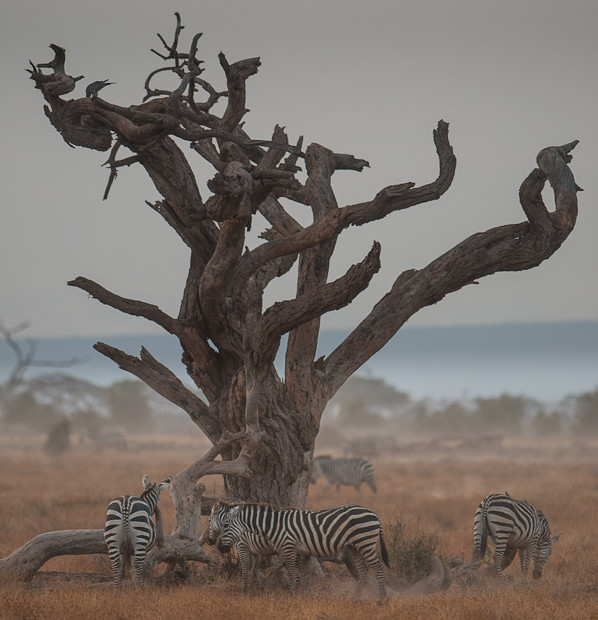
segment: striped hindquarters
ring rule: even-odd
[[[145,475],[142,480],[145,488],[140,497],[128,495],[121,496],[111,501],[108,505],[104,530],[104,537],[112,564],[115,585],[119,585],[124,575],[125,568],[130,562],[131,555],[135,555],[134,570],[134,578],[138,583],[141,579],[141,575],[145,556],[154,544],[156,539],[156,528],[152,516],[156,509],[160,492],[169,486],[170,479],[165,480],[158,484],[151,484]],[[121,549],[124,554],[124,562],[121,561]]]
[[[534,577],[540,577],[543,566],[550,555],[552,544],[557,539],[551,539],[550,529],[545,516],[528,501],[514,499],[505,494],[493,494],[486,497],[477,508],[474,520],[474,561],[480,561],[485,555],[488,535],[494,540],[495,546],[494,563],[499,576],[503,576],[502,572],[511,562],[518,550],[520,555],[522,571],[526,575],[532,558],[534,562]]]

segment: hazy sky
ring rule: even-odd
[[[349,0],[216,0],[167,2],[154,0],[52,1],[3,2],[0,11],[0,65],[3,77],[1,131],[3,208],[0,226],[0,316],[8,326],[30,319],[30,336],[103,335],[151,331],[153,324],[119,314],[65,283],[81,274],[122,295],[153,303],[176,316],[187,271],[187,249],[165,223],[144,204],[158,195],[140,168],[122,169],[107,202],[101,200],[108,176],[105,153],[69,148],[45,118],[41,97],[25,71],[29,59],[37,63],[51,60],[50,42],[67,48],[67,72],[85,77],[70,96],[81,96],[88,82],[107,78],[117,83],[101,93],[111,102],[128,105],[141,102],[146,75],[162,63],[149,49],[159,49],[158,31],[171,41],[176,9],[184,18],[183,48],[196,32],[204,32],[198,48],[209,80],[221,90],[225,83],[216,55],[223,50],[230,62],[260,55],[261,71],[249,80],[246,130],[255,138],[269,138],[276,122],[285,126],[292,142],[299,137],[368,160],[372,167],[361,173],[340,172],[334,178],[339,205],[371,199],[382,186],[410,181],[423,185],[436,177],[438,164],[431,134],[439,119],[447,120],[458,163],[454,185],[441,199],[386,218],[383,222],[344,232],[333,265],[334,278],[365,256],[374,238],[382,243],[382,270],[351,308],[327,315],[326,327],[347,327],[357,323],[404,269],[422,267],[470,234],[525,219],[518,202],[518,187],[535,165],[535,156],[541,148],[580,139],[572,164],[577,183],[586,190],[579,195],[580,210],[577,228],[554,256],[533,271],[492,275],[417,314],[408,325],[436,325],[598,319],[598,104],[598,2],[594,0],[400,0],[357,2]],[[194,165],[201,183],[214,174],[196,155]],[[275,292],[284,298],[293,294],[293,284],[286,281]]]

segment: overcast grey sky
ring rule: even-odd
[[[525,219],[518,203],[518,187],[535,165],[535,156],[541,148],[580,139],[571,167],[581,188],[578,225],[559,252],[533,271],[493,275],[417,314],[408,325],[441,325],[598,319],[598,242],[598,79],[598,2],[594,0],[400,0],[357,2],[349,0],[181,0],[175,3],[153,0],[56,0],[47,3],[23,0],[1,4],[0,60],[3,76],[1,125],[3,206],[0,227],[0,316],[8,326],[30,319],[29,336],[100,335],[148,332],[154,327],[145,321],[121,315],[65,284],[81,274],[124,296],[154,303],[175,316],[187,272],[187,250],[169,227],[144,204],[158,195],[140,169],[122,169],[107,202],[101,199],[107,179],[106,154],[68,147],[44,116],[41,97],[25,74],[28,58],[37,63],[51,60],[50,42],[67,48],[67,72],[85,76],[71,96],[81,96],[87,83],[105,77],[117,83],[102,92],[107,100],[123,105],[141,102],[145,76],[162,62],[149,49],[159,49],[158,32],[171,40],[176,9],[182,14],[184,48],[195,32],[203,32],[198,54],[205,62],[205,77],[221,90],[225,82],[216,55],[223,50],[230,62],[260,55],[261,71],[249,80],[246,130],[255,138],[269,138],[275,123],[285,126],[292,142],[299,137],[369,160],[371,167],[360,174],[346,172],[335,175],[335,187],[340,205],[368,199],[384,186],[407,181],[426,184],[438,174],[432,132],[440,118],[447,121],[458,162],[455,184],[441,200],[400,212],[376,224],[344,232],[333,265],[334,278],[365,256],[374,238],[382,243],[382,271],[351,307],[327,316],[326,327],[350,327],[361,319],[402,270],[421,267],[472,233]],[[201,182],[213,174],[197,157],[196,169]],[[288,298],[295,287],[282,282],[275,293]]]

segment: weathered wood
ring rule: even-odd
[[[106,554],[107,550],[103,535],[103,530],[85,530],[76,529],[43,533],[37,536],[5,558],[0,559],[0,578],[21,581],[29,581],[50,558],[65,555]]]
[[[107,554],[108,550],[105,543],[102,529],[90,530],[75,529],[49,532],[38,535],[7,557],[0,559],[0,580],[10,580],[28,582],[38,573],[44,564],[54,557],[72,555]],[[196,540],[192,540],[175,536],[163,536],[163,545],[158,545],[148,554],[144,568],[145,574],[151,574],[161,562],[199,561],[207,564],[209,560]]]

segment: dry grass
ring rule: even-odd
[[[323,480],[310,490],[309,506],[315,508],[358,502],[377,511],[385,525],[399,518],[411,532],[434,533],[440,540],[439,552],[444,558],[471,557],[473,513],[480,500],[488,493],[507,491],[514,497],[529,499],[546,513],[553,532],[564,531],[546,566],[541,582],[523,581],[517,561],[508,570],[506,584],[480,573],[457,579],[448,591],[415,597],[403,596],[390,584],[390,600],[378,606],[374,594],[361,601],[353,598],[354,585],[344,570],[334,570],[332,579],[306,586],[294,597],[268,586],[264,592],[255,586],[249,596],[241,595],[239,578],[227,581],[202,565],[195,567],[195,585],[174,588],[126,586],[122,592],[65,582],[42,585],[37,577],[31,586],[0,586],[0,618],[46,619],[185,618],[204,616],[212,620],[236,618],[331,620],[353,618],[457,618],[461,619],[538,618],[598,618],[598,582],[594,541],[598,539],[598,485],[596,478],[598,443],[565,440],[509,441],[493,449],[423,442],[404,446],[399,453],[375,460],[379,490],[375,495],[365,485],[359,494],[348,488],[323,494]],[[3,534],[0,538],[0,557],[7,555],[39,533],[56,529],[102,528],[107,501],[117,494],[139,492],[143,473],[156,480],[177,472],[200,454],[194,438],[139,438],[128,453],[108,452],[98,455],[78,446],[66,457],[50,457],[42,453],[42,437],[19,438],[0,436],[0,522]],[[55,558],[43,570],[107,572],[110,568],[104,556]],[[172,505],[167,493],[161,500],[166,532],[173,526]],[[219,489],[218,480],[208,481],[208,495]]]

